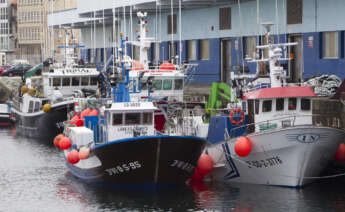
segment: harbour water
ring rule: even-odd
[[[0,167],[0,211],[35,211],[47,211],[51,212],[60,211],[190,211],[230,211],[243,212],[266,211],[310,211],[314,212],[321,211],[345,211],[345,178],[341,178],[322,180],[303,189],[295,189],[269,186],[208,183],[202,185],[184,186],[160,190],[155,192],[132,190],[118,190],[85,184],[79,181],[69,174],[64,163],[62,152],[39,141],[15,136],[14,129],[0,129],[1,142]]]

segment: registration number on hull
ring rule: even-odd
[[[138,162],[140,161],[132,161],[134,162],[124,163],[111,168],[105,170],[109,176],[115,175],[123,173],[128,172],[141,168],[143,166]]]

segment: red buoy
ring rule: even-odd
[[[344,162],[345,160],[345,144],[343,143],[341,143],[338,148],[336,153],[335,153],[334,157],[337,161]]]
[[[213,159],[207,154],[202,154],[199,159],[197,165],[198,170],[203,174],[205,175],[209,173],[213,168],[214,162],[213,164]]]
[[[237,155],[241,157],[245,157],[249,155],[251,151],[252,147],[251,141],[250,141],[248,137],[240,137],[235,143],[234,149]]]
[[[201,172],[200,171],[197,167],[196,169],[195,167],[194,172],[190,177],[190,178],[192,181],[193,182],[198,182],[202,181],[205,176],[206,175]]]
[[[175,66],[173,64],[166,62],[165,62],[161,64],[159,68],[161,70],[176,70]]]
[[[79,121],[80,117],[81,116],[76,115],[74,116],[73,117],[70,121],[70,124],[74,124],[75,125],[78,119]]]
[[[79,156],[80,160],[83,160],[88,158],[90,153],[90,148],[86,147],[81,147],[79,151]]]
[[[84,125],[84,121],[82,119],[77,119],[79,120],[76,120],[75,124],[78,128],[79,127]]]
[[[55,147],[59,147],[60,142],[62,139],[63,137],[64,139],[64,135],[60,134],[55,137],[53,142]]]
[[[77,150],[73,150],[69,152],[67,156],[67,159],[69,163],[74,164],[78,163],[80,159],[79,158],[79,154]]]
[[[89,108],[85,109],[85,110],[81,112],[80,118],[83,119],[84,119],[85,116],[88,116],[89,113],[93,111],[92,110],[91,108]]]
[[[69,149],[71,146],[71,140],[69,138],[65,137],[61,139],[59,143],[59,147],[64,150]]]

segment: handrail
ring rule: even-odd
[[[312,114],[306,115],[300,114],[302,115],[292,115],[264,121],[260,122],[252,123],[236,127],[231,129],[229,134],[229,138],[233,138],[236,133],[236,131],[240,130],[244,128],[248,129],[250,127],[254,127],[254,131],[252,132],[255,132],[256,126],[261,126],[265,123],[268,128],[270,124],[274,124],[278,123],[273,121],[277,121],[281,120],[282,124],[279,128],[278,126],[274,127],[276,129],[280,129],[288,127],[292,127],[305,125],[307,124],[296,124],[296,119],[298,118],[300,119],[306,117],[313,117],[311,118],[318,117],[325,117],[330,118],[329,116],[318,114]],[[340,122],[340,118],[336,117],[330,117],[332,118],[331,122],[333,122],[333,123],[327,124],[325,126],[335,128],[341,129],[343,124],[341,123]],[[309,125],[321,126],[319,125],[323,126],[321,120],[312,120],[312,123]],[[284,126],[283,121],[288,121],[288,120],[292,121],[288,125]],[[336,120],[337,124],[334,124],[334,118],[336,118]],[[315,122],[318,121],[315,125],[313,122]],[[328,123],[329,118],[328,120],[327,118],[327,123]]]

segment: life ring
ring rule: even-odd
[[[245,115],[243,111],[239,108],[236,108],[232,109],[229,115],[230,117],[230,122],[235,125],[239,125],[242,124],[245,118]],[[241,114],[241,119],[237,121],[234,120],[233,116],[234,112],[235,114],[236,112]]]

